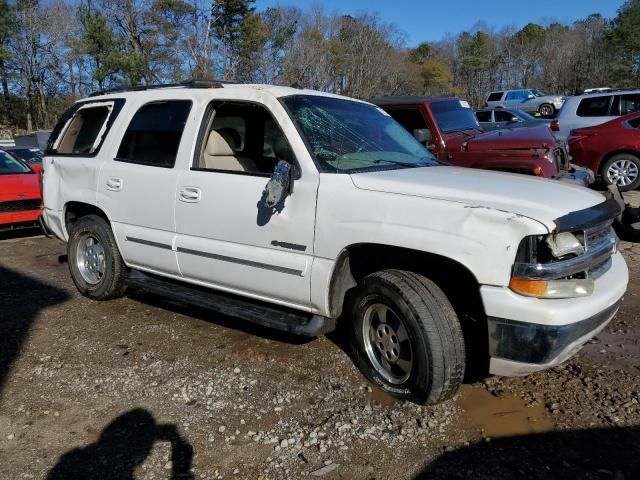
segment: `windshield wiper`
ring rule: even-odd
[[[375,164],[386,163],[394,165],[403,166],[403,167],[412,168],[425,166],[428,164],[427,163],[423,161],[420,163],[416,163],[404,162],[392,160],[381,159],[377,159],[372,162]]]

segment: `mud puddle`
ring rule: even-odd
[[[528,407],[525,402],[519,398],[511,396],[495,396],[483,388],[475,386],[463,386],[457,401],[464,413],[470,429],[480,431],[484,437],[502,437],[543,432],[552,430],[555,425],[547,416],[543,406]]]

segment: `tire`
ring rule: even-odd
[[[630,153],[621,153],[613,156],[606,161],[602,166],[600,173],[605,184],[609,185],[616,182],[622,192],[634,190],[640,185],[640,158]]]
[[[546,103],[540,105],[538,109],[538,113],[543,117],[552,117],[556,114],[556,110],[554,106],[554,105]]]
[[[100,216],[94,215],[88,215],[81,218],[73,225],[67,245],[68,262],[72,279],[79,292],[83,295],[94,300],[108,300],[122,297],[126,290],[126,282],[128,270],[119,252],[110,224]],[[91,243],[91,254],[88,247]]]
[[[461,327],[454,309],[440,288],[428,278],[409,271],[387,270],[371,274],[362,280],[352,297],[350,312],[351,317],[348,322],[350,350],[355,364],[368,379],[385,391],[399,398],[425,404],[435,404],[452,398],[458,390],[465,374],[465,347]],[[383,355],[390,369],[386,368],[382,359]],[[381,316],[386,316],[386,322],[380,321]],[[407,358],[411,359],[407,366]]]

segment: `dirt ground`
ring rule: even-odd
[[[621,311],[604,333],[564,366],[523,378],[507,379],[494,378],[464,386],[455,400],[431,408],[398,402],[370,386],[332,338],[306,339],[279,334],[244,322],[139,293],[106,304],[91,301],[77,294],[68,274],[64,245],[56,240],[24,235],[5,235],[0,242],[0,479],[89,479],[246,478],[407,479],[420,478],[485,479],[640,479],[640,245],[620,244],[631,270],[631,285]]]

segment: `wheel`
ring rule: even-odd
[[[89,215],[79,219],[73,226],[67,245],[68,261],[72,279],[79,292],[93,300],[108,300],[123,296],[126,289],[126,281],[128,270],[122,259],[109,223],[97,215]]]
[[[601,174],[604,181],[608,184],[617,183],[621,191],[628,191],[636,189],[640,183],[640,159],[632,154],[622,153],[613,156],[604,163],[601,170]]]
[[[554,116],[556,112],[555,108],[552,104],[548,104],[547,103],[540,105],[538,111],[542,117],[550,117]]]
[[[369,275],[358,286],[353,297],[348,325],[351,351],[355,364],[367,378],[382,389],[399,398],[427,404],[433,404],[452,398],[457,391],[464,377],[465,361],[465,348],[461,327],[454,309],[440,288],[433,282],[425,277],[412,272],[396,270],[387,270]]]

